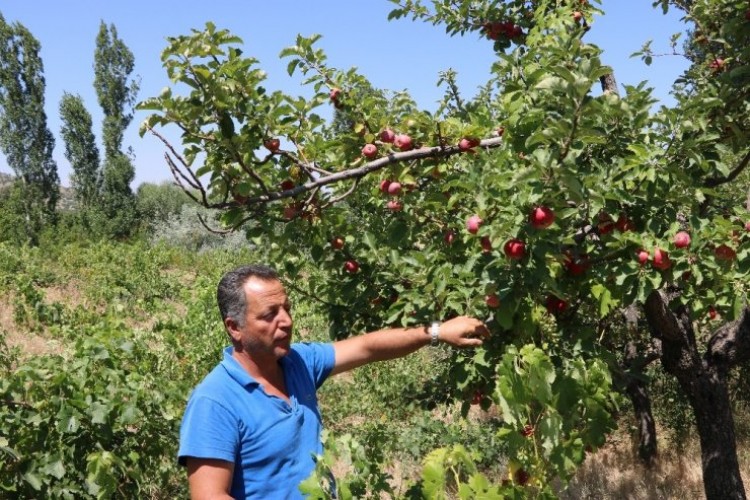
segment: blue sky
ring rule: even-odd
[[[102,117],[93,88],[93,57],[100,21],[115,25],[121,38],[135,54],[136,67],[134,72],[141,80],[140,99],[157,95],[169,82],[160,61],[160,53],[166,46],[166,37],[190,33],[191,28],[202,29],[208,20],[240,36],[245,41],[245,54],[255,56],[269,75],[267,87],[297,95],[305,92],[285,72],[285,62],[278,59],[280,50],[293,43],[297,34],[321,33],[323,37],[318,46],[326,51],[331,65],[341,68],[357,67],[378,87],[396,90],[408,89],[421,106],[432,110],[443,91],[435,86],[439,70],[456,69],[465,96],[471,96],[476,88],[485,82],[493,57],[491,43],[475,34],[451,38],[440,28],[407,19],[386,21],[393,4],[385,0],[348,1],[342,0],[295,1],[219,0],[212,2],[192,2],[172,0],[134,0],[115,2],[100,0],[7,0],[0,3],[0,11],[7,22],[21,22],[40,42],[47,84],[46,107],[49,127],[56,138],[55,156],[62,183],[69,186],[70,165],[64,157],[64,145],[60,136],[59,103],[64,91],[81,95],[94,120],[94,132],[100,142]],[[651,7],[652,0],[603,0],[604,16],[595,19],[586,38],[604,49],[603,61],[613,67],[619,86],[647,80],[655,90],[655,96],[668,105],[670,85],[686,66],[684,59],[677,56],[660,57],[649,67],[629,56],[652,38],[654,52],[669,52],[669,35],[685,29],[676,10],[666,16]],[[132,147],[135,154],[136,176],[133,188],[144,182],[160,182],[171,178],[164,161],[162,145],[152,136],[139,137],[137,130],[146,113],[138,112],[125,135],[123,147]],[[0,172],[12,172],[0,152]]]

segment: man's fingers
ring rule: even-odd
[[[467,338],[463,340],[462,345],[466,347],[471,347],[480,346],[483,344],[483,340],[479,338]]]

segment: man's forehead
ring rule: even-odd
[[[251,303],[260,301],[261,302],[267,301],[274,302],[279,300],[284,301],[286,298],[286,293],[284,288],[280,281],[276,280],[263,280],[255,278],[251,278],[245,283],[244,288],[245,292]]]

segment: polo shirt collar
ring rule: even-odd
[[[233,347],[229,346],[224,349],[224,357],[221,364],[230,376],[243,387],[256,386],[260,385],[240,364],[233,356]]]

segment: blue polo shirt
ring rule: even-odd
[[[315,466],[314,455],[322,453],[320,434],[322,426],[317,402],[316,391],[330,374],[336,360],[332,344],[314,343],[295,343],[286,357],[280,358],[290,403],[276,396],[268,395],[232,356],[233,347],[224,349],[224,358],[191,393],[184,416],[180,432],[179,463],[185,465],[187,457],[218,459],[235,463],[230,494],[237,499],[276,499],[303,498],[297,486],[311,474]]]

